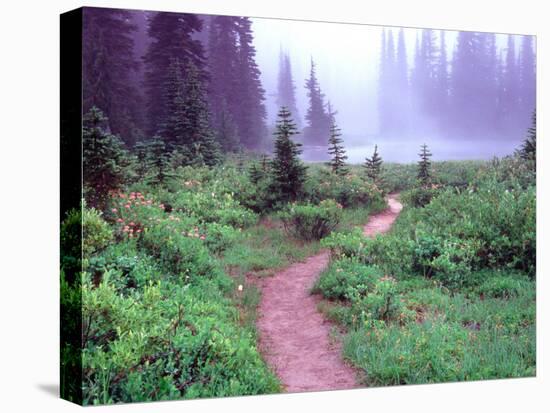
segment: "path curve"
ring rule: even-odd
[[[258,331],[260,348],[264,357],[279,378],[287,392],[318,391],[357,388],[356,374],[353,368],[343,362],[341,355],[341,343],[331,340],[329,336],[333,324],[326,320],[317,310],[317,305],[320,300],[319,296],[310,294],[310,289],[320,274],[329,264],[329,252],[323,251],[318,254],[307,258],[304,262],[296,263],[268,278],[264,279],[261,286],[262,298],[259,307]],[[369,236],[385,232],[389,229],[402,208],[395,194],[387,197],[388,207],[385,211],[371,216],[364,228],[364,233]]]

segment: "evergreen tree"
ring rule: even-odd
[[[536,111],[534,111],[532,115],[532,124],[528,130],[527,135],[521,148],[519,153],[522,159],[528,161],[532,161],[532,166],[536,172]]]
[[[440,109],[438,117],[440,120],[440,127],[447,127],[447,121],[449,98],[448,96],[449,92],[449,75],[448,66],[445,37],[445,31],[441,30],[439,32],[440,41],[439,50],[439,55],[437,60],[435,72],[436,82],[436,86],[435,106]]]
[[[179,59],[175,58],[170,60],[163,90],[163,103],[164,111],[159,128],[159,134],[165,142],[166,150],[170,152],[183,146],[187,143],[185,133],[185,98],[183,72],[181,64]]]
[[[387,48],[386,35],[386,29],[382,27],[381,36],[379,69],[378,94],[378,126],[380,134],[385,134],[390,123],[388,113],[389,104],[388,103],[388,95],[387,91],[388,81]]]
[[[533,36],[525,35],[522,38],[519,60],[519,95],[520,115],[522,120],[527,118],[528,114],[530,114],[536,103],[536,79],[535,52],[533,42]]]
[[[394,130],[399,134],[406,134],[409,129],[409,115],[411,111],[410,98],[410,90],[408,76],[408,69],[407,54],[403,27],[399,31],[397,44],[396,57],[395,78],[393,83],[395,92],[392,97],[394,102],[394,111],[400,115],[394,118]]]
[[[257,162],[252,162],[249,168],[248,173],[250,181],[255,185],[256,185],[263,179],[264,175],[264,171],[258,166]]]
[[[226,151],[238,151],[241,139],[238,125],[237,114],[235,108],[239,105],[237,89],[238,70],[237,17],[223,16],[213,16],[210,23],[208,39],[208,63],[210,75],[210,80],[208,86],[208,96],[212,117],[212,124],[219,142]],[[232,141],[224,140],[229,132]]]
[[[216,16],[211,20],[209,35],[209,64],[211,79],[209,86],[209,100],[213,117],[212,121],[218,140],[224,147],[228,147],[232,150],[238,150],[239,144],[249,149],[256,149],[261,146],[266,135],[265,119],[267,114],[264,103],[265,97],[265,92],[262,87],[260,77],[260,71],[255,60],[256,51],[253,42],[253,34],[250,19],[245,17]],[[225,123],[229,118],[236,128],[238,138],[234,144],[223,142]]]
[[[170,170],[170,162],[169,155],[166,150],[166,146],[164,140],[158,136],[154,136],[147,144],[147,151],[154,174],[151,182],[155,184],[162,185],[165,183],[167,178],[171,177]]]
[[[272,184],[272,190],[277,196],[279,200],[284,202],[293,201],[297,199],[301,196],[303,185],[305,181],[307,167],[303,165],[299,157],[302,151],[301,144],[293,141],[292,137],[298,133],[296,126],[291,118],[291,114],[286,107],[282,107],[279,112],[275,135],[275,149],[271,167],[273,179]]]
[[[365,170],[366,177],[375,183],[379,182],[380,175],[382,163],[382,159],[378,153],[377,149],[377,145],[375,145],[374,150],[372,157],[366,157],[364,166]]]
[[[210,125],[209,114],[205,92],[197,69],[192,61],[188,61],[185,72],[187,77],[183,80],[183,71],[178,59],[174,59],[171,63],[168,71],[169,75],[166,82],[164,95],[166,111],[160,133],[166,145],[165,148],[167,152],[181,151],[183,164],[205,164],[211,166],[219,162],[220,155],[219,145],[214,138]]]
[[[420,182],[423,187],[428,187],[431,183],[431,163],[430,158],[432,155],[428,149],[427,145],[423,144],[421,147],[421,152],[419,153],[420,159],[418,163],[418,169],[417,178]]]
[[[138,141],[134,147],[134,152],[136,157],[137,163],[136,167],[137,181],[142,182],[146,177],[151,168],[151,164],[149,154],[149,150],[148,145],[146,141]]]
[[[265,123],[267,113],[264,102],[265,100],[265,92],[262,86],[260,77],[261,73],[255,60],[256,51],[253,42],[252,21],[247,17],[240,17],[238,21],[237,29],[239,48],[238,60],[237,83],[239,87],[237,91],[237,97],[239,104],[236,108],[236,119],[242,144],[249,149],[257,149],[261,147],[266,138],[267,130]]]
[[[304,139],[308,144],[317,145],[324,145],[328,137],[328,133],[330,125],[329,115],[325,112],[324,94],[322,93],[317,79],[314,60],[311,58],[311,64],[310,75],[306,82],[307,95],[309,100],[309,106],[305,117],[307,125],[304,131]]]
[[[301,126],[301,123],[296,103],[295,90],[296,89],[293,78],[292,73],[290,58],[288,53],[284,53],[281,48],[279,59],[279,70],[277,88],[276,103],[278,107],[285,106],[290,110],[299,130]]]
[[[186,79],[184,63],[190,61],[194,64],[200,74],[201,81],[206,79],[204,52],[201,42],[194,37],[202,30],[202,23],[198,15],[183,13],[159,12],[150,17],[148,32],[151,41],[143,58],[146,66],[145,77],[145,86],[148,98],[147,106],[148,122],[147,132],[150,136],[158,132],[167,112],[165,94],[165,88],[170,74],[168,70],[174,60],[179,60],[182,71],[181,78]]]
[[[191,152],[190,163],[203,163],[208,166],[212,166],[219,163],[221,155],[219,143],[215,140],[213,132],[210,127],[210,123],[208,107],[205,94],[200,77],[199,72],[192,61],[188,61],[186,72],[187,76],[184,83],[183,88],[184,95],[183,100],[183,126],[182,131],[184,139],[182,145],[185,152],[192,148]]]
[[[82,141],[83,181],[88,205],[100,209],[104,209],[110,191],[116,191],[121,187],[126,177],[126,169],[128,165],[128,158],[122,142],[117,136],[107,133],[105,129],[108,124],[108,120],[103,114],[101,110],[94,106],[87,113],[83,119]]]
[[[329,144],[328,152],[332,158],[329,164],[333,173],[337,175],[343,176],[348,174],[348,170],[345,165],[345,162],[347,158],[345,149],[341,135],[341,131],[337,126],[335,122],[331,122],[330,135],[328,142]]]
[[[217,126],[217,130],[215,132],[217,142],[220,144],[223,151],[228,152],[238,150],[240,146],[239,138],[237,128],[227,104],[225,97],[219,107]]]
[[[105,128],[111,132],[120,136],[127,146],[132,146],[142,133],[143,124],[141,120],[141,98],[138,92],[138,85],[135,76],[139,68],[139,63],[134,54],[134,39],[136,28],[131,19],[131,11],[116,9],[86,8],[83,11],[82,44],[83,49],[82,60],[82,78],[83,110],[86,114],[93,106],[101,108],[104,112],[107,120]]]
[[[260,167],[263,173],[265,174],[269,173],[270,169],[270,163],[269,158],[266,154],[262,154],[260,158]]]
[[[515,44],[513,36],[509,34],[508,39],[504,66],[503,81],[502,88],[503,86],[502,100],[500,103],[500,107],[501,111],[499,120],[503,131],[506,131],[512,135],[516,133],[518,129],[516,123],[517,116],[520,102],[518,83],[518,68],[515,48]]]

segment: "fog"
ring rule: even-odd
[[[424,143],[428,144],[436,160],[469,159],[487,159],[512,153],[523,140],[523,129],[529,126],[529,114],[517,115],[517,121],[511,129],[505,130],[489,127],[479,131],[475,126],[467,136],[460,133],[448,133],[447,128],[435,127],[435,123],[442,121],[437,113],[431,116],[420,112],[414,103],[403,113],[394,115],[408,118],[407,131],[392,132],[381,127],[378,98],[380,71],[382,26],[377,26],[253,18],[254,42],[257,51],[256,60],[261,72],[262,83],[265,90],[269,125],[274,124],[278,109],[276,102],[279,54],[281,50],[289,54],[292,65],[292,74],[295,85],[298,111],[303,123],[308,104],[304,83],[309,74],[311,58],[316,62],[317,75],[322,92],[337,111],[336,120],[342,131],[350,163],[362,162],[371,152],[376,143],[385,161],[415,162],[419,146]],[[408,78],[414,66],[415,43],[422,35],[422,29],[404,28],[404,35]],[[456,47],[458,31],[445,31],[445,50],[449,67]],[[498,34],[494,37],[496,45],[496,56],[504,61],[509,36]],[[302,158],[309,160],[322,160],[326,158],[325,148],[306,147]],[[522,36],[514,36],[515,54],[517,59]],[[391,31],[396,43],[399,29],[385,27],[386,35]],[[397,103],[401,98],[400,91],[395,91],[392,100]]]

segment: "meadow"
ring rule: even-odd
[[[489,161],[422,162],[417,165],[385,164],[374,156],[364,166],[329,163],[303,164],[292,154],[297,180],[278,180],[277,155],[271,160],[251,153],[229,156],[215,165],[180,166],[177,155],[159,160],[152,146],[144,156],[122,150],[97,127],[89,132],[114,151],[118,167],[106,162],[90,166],[81,209],[72,210],[61,223],[62,265],[61,281],[62,337],[80,334],[79,339],[62,343],[61,387],[67,397],[81,394],[84,405],[273,393],[284,390],[279,379],[263,357],[258,345],[257,311],[261,296],[257,281],[323,250],[330,250],[330,264],[317,281],[311,293],[320,295],[319,311],[335,323],[335,336],[343,342],[343,357],[358,369],[360,383],[373,386],[532,376],[536,372],[535,323],[536,199],[534,163],[520,154]],[[367,239],[360,230],[371,215],[386,209],[385,195],[398,192],[404,208],[390,232]],[[111,171],[110,188],[105,189],[93,168]],[[81,368],[82,382],[72,380]]]

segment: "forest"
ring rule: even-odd
[[[536,165],[535,50],[533,37],[457,31],[451,49],[444,30],[416,29],[416,39],[406,41],[404,29],[379,29],[373,100],[376,131],[355,146],[343,121],[348,107],[321,90],[321,69],[313,56],[306,56],[307,78],[296,79],[290,53],[282,47],[271,51],[276,91],[266,91],[255,43],[256,18],[85,8],[83,15],[83,98],[82,151],[83,189],[81,208],[69,211],[61,222],[61,396],[87,405],[276,393],[280,392],[459,381],[534,376],[536,372]],[[475,141],[515,148],[503,156],[475,156]],[[436,135],[458,152],[469,146],[460,161],[438,156]],[[62,338],[74,335],[75,324],[79,329],[79,346]],[[289,354],[287,342],[304,353]],[[351,153],[361,152],[361,161],[351,160]],[[384,159],[411,159],[415,162],[391,162]],[[402,138],[409,141],[398,154]],[[405,45],[414,40],[412,54]]]

